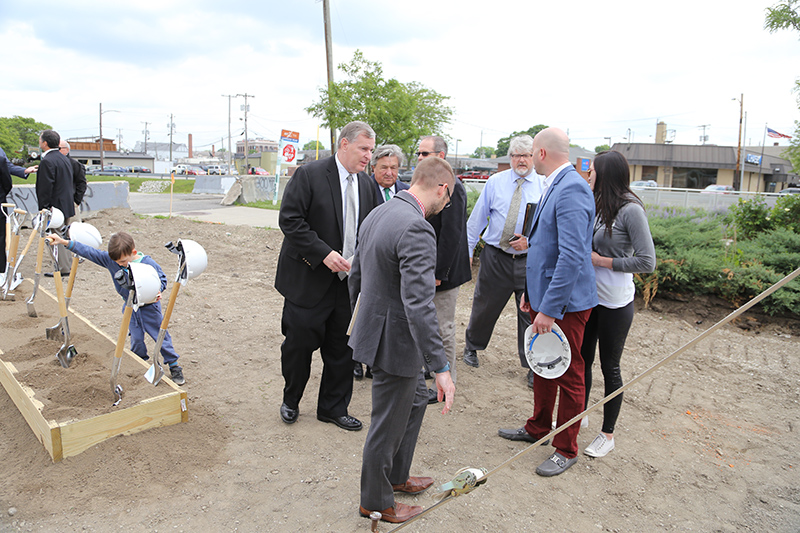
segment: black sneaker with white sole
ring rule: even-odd
[[[170,367],[171,379],[175,384],[180,386],[185,384],[185,379],[182,372],[182,368],[178,365]]]

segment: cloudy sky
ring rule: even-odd
[[[665,2],[572,0],[559,2],[440,0],[389,2],[370,0],[331,0],[334,63],[348,62],[356,49],[383,65],[385,75],[404,82],[417,81],[448,97],[455,117],[444,133],[459,141],[458,153],[469,153],[481,144],[494,147],[499,137],[542,123],[567,129],[573,142],[590,149],[608,141],[619,142],[630,135],[634,142],[652,142],[658,120],[666,122],[677,144],[698,144],[705,124],[710,144],[737,144],[740,94],[744,94],[748,144],[760,145],[765,126],[790,135],[800,117],[793,81],[800,75],[800,35],[787,31],[771,34],[763,29],[765,8],[778,0],[676,0]],[[249,137],[278,138],[281,128],[300,131],[301,144],[316,138],[318,121],[303,110],[316,100],[327,79],[321,0],[210,1],[140,0],[134,3],[75,0],[68,2],[1,0],[0,5],[0,51],[4,73],[0,82],[0,116],[22,115],[50,124],[66,138],[98,135],[99,103],[103,104],[103,134],[107,137],[122,135],[122,148],[133,148],[148,123],[151,141],[167,141],[170,114],[174,115],[176,142],[185,142],[191,132],[196,149],[227,144],[229,99],[221,95],[250,94]],[[242,139],[242,98],[232,99],[232,137]],[[327,148],[330,134],[322,129],[319,137]]]

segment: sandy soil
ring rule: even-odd
[[[0,392],[0,531],[369,531],[369,521],[358,516],[360,461],[366,430],[350,434],[314,417],[321,365],[317,357],[298,423],[287,427],[278,417],[282,386],[279,354],[282,299],[272,285],[282,235],[278,231],[139,217],[121,209],[102,212],[92,219],[105,238],[120,228],[132,233],[140,250],[153,256],[172,279],[178,262],[162,245],[180,237],[203,243],[209,255],[209,269],[180,292],[170,328],[186,374],[190,422],[106,441],[75,457],[54,465],[5,392]],[[601,460],[581,455],[577,464],[561,477],[545,479],[532,472],[552,449],[534,449],[494,475],[475,492],[448,502],[405,531],[797,531],[800,527],[798,444],[800,324],[792,320],[773,320],[751,313],[737,325],[728,325],[627,392],[616,435],[616,449]],[[460,364],[455,409],[445,417],[429,406],[412,471],[444,483],[464,466],[494,468],[527,447],[497,437],[497,428],[520,426],[532,411],[532,395],[514,352],[515,320],[512,305],[507,306],[478,370]],[[708,300],[686,302],[659,300],[635,317],[623,362],[624,378],[632,379],[731,311]],[[121,304],[106,270],[84,262],[79,271],[71,306],[113,337],[119,328]],[[0,349],[4,350],[27,320],[25,302],[0,302],[14,310],[0,327]],[[369,425],[370,380],[356,381],[350,413]],[[458,325],[459,351],[469,316],[473,285],[468,283],[459,294]],[[593,414],[578,440],[583,449],[600,430],[600,415]],[[398,496],[398,501],[431,506],[431,495]],[[21,270],[32,278],[32,259]],[[595,401],[601,397],[602,385],[592,390]],[[42,284],[53,291],[52,278]],[[380,532],[393,529],[382,522]]]

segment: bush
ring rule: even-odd
[[[759,195],[752,199],[739,199],[738,203],[730,207],[728,218],[737,231],[737,238],[749,239],[760,233],[770,230],[774,223],[771,217],[772,213],[769,207],[767,206],[763,197]]]
[[[793,232],[800,234],[800,195],[794,194],[790,194],[779,197],[774,208],[772,209],[771,216],[773,223],[776,228],[785,228]]]

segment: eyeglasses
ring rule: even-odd
[[[527,154],[512,154],[509,156],[513,159],[528,158],[532,158],[533,156],[532,152]]]
[[[451,205],[451,197],[449,188],[450,187],[446,184],[441,183],[437,185],[446,187],[446,189],[448,200],[443,209],[448,209]]]
[[[427,157],[431,155],[435,155],[439,153],[439,152],[419,151],[418,151],[414,154],[418,157],[422,156],[423,157]]]

